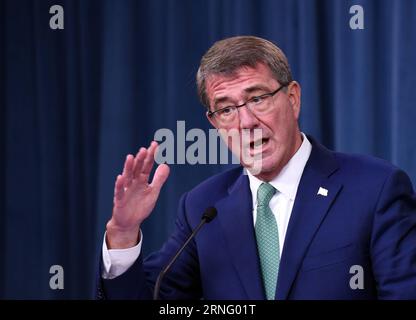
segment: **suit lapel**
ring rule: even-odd
[[[242,283],[248,299],[257,299],[255,300],[265,299],[263,287],[261,280],[258,256],[253,223],[251,193],[247,176],[242,174],[237,180],[234,185],[229,188],[229,195],[215,204],[218,212],[218,216],[227,244],[231,259]]]
[[[280,264],[278,281],[276,295],[276,299],[287,299],[309,245],[328,211],[332,203],[342,188],[341,184],[332,181],[328,178],[338,168],[337,163],[332,153],[318,144],[311,137],[307,137],[312,141],[312,152],[303,173],[298,189],[294,205],[288,227]],[[325,189],[329,191],[325,197]],[[320,187],[322,192],[318,193]]]
[[[312,151],[301,178],[287,231],[281,258],[276,295],[277,299],[287,299],[310,243],[333,202],[342,188],[341,184],[329,178],[339,167],[333,154],[308,136],[312,144]],[[228,195],[215,204],[218,211],[218,218],[223,231],[230,257],[243,286],[248,299],[260,300],[265,298],[261,275],[253,222],[251,193],[247,176],[242,173],[228,190]],[[328,189],[328,195],[318,194],[319,188]]]

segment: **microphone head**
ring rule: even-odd
[[[202,217],[203,220],[204,218],[207,223],[208,223],[212,221],[217,215],[217,209],[214,207],[208,207],[205,211]]]

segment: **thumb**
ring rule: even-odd
[[[169,175],[170,171],[170,169],[168,165],[164,164],[160,164],[157,168],[154,174],[154,176],[152,182],[150,186],[155,189],[156,192],[159,193],[162,187],[166,181]]]

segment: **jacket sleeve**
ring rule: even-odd
[[[187,194],[184,194],[180,201],[176,223],[174,232],[159,251],[152,254],[145,259],[140,255],[133,265],[123,274],[113,279],[102,279],[99,275],[97,283],[97,298],[102,299],[138,299],[145,300],[152,299],[154,286],[160,271],[164,268],[186,240],[193,230],[187,221],[185,207]],[[201,290],[198,259],[195,242],[191,241],[178,259],[163,279],[159,295],[161,299],[197,299],[201,297]],[[100,273],[102,266],[102,260],[100,263]]]
[[[384,185],[380,194],[376,207],[371,238],[371,255],[374,275],[377,286],[378,299],[416,299],[416,198],[409,177],[402,171],[397,169],[391,173],[385,181]]]

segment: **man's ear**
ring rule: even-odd
[[[301,89],[300,85],[297,81],[293,81],[289,84],[287,93],[289,101],[294,111],[294,113],[297,120],[299,117],[301,105]]]

